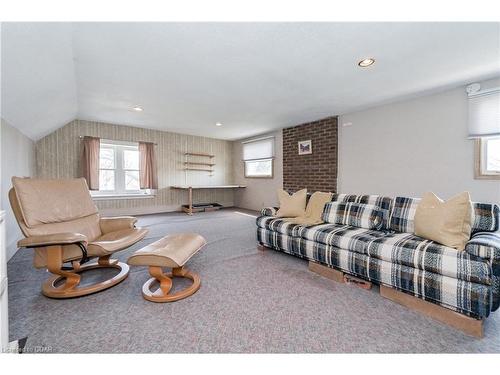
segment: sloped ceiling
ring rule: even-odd
[[[1,33],[1,117],[32,139],[37,139],[76,118],[78,105],[72,42],[72,25],[63,23],[2,23]]]
[[[116,23],[34,24],[2,24],[2,117],[35,140],[75,118],[152,128],[226,139],[236,139],[335,114],[340,114],[500,75],[500,29],[498,23],[203,23]],[[365,57],[375,57],[376,65],[366,69],[358,68],[357,61]],[[133,112],[134,105],[143,106],[144,112]],[[215,127],[215,122],[222,122],[223,126]]]

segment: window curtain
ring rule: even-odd
[[[155,151],[153,143],[143,142],[139,142],[139,173],[140,189],[158,189],[157,167]]]
[[[84,177],[90,190],[99,190],[99,165],[100,143],[100,139],[95,137],[86,136],[83,138],[82,145],[83,143],[81,163],[82,167],[82,177]]]

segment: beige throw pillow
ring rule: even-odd
[[[322,222],[321,221],[322,214],[324,210],[324,206],[329,202],[330,202],[333,194],[329,192],[314,192],[311,196],[308,203],[307,203],[305,215],[306,217],[318,222]]]
[[[455,248],[458,250],[464,250],[466,243],[470,238],[471,233],[472,215],[472,205],[469,193],[465,192],[459,194],[451,198],[447,201],[443,201],[431,192],[427,192],[423,197],[416,209],[414,221],[416,235],[428,239],[435,241],[449,247]]]
[[[307,188],[296,192],[292,195],[290,195],[285,191],[281,189],[278,189],[278,196],[280,207],[277,213],[277,217],[293,217],[304,216],[305,212],[307,193]]]
[[[332,193],[320,192],[314,192],[311,196],[307,204],[305,212],[305,216],[302,216],[290,218],[285,218],[284,220],[291,223],[305,225],[315,225],[323,223],[322,216],[323,211],[326,204],[331,201]]]

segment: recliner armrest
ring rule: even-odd
[[[491,260],[494,263],[500,264],[500,232],[480,232],[473,235],[471,239],[466,243],[465,251],[468,253],[482,258]]]
[[[99,221],[101,232],[104,234],[120,230],[134,228],[136,221],[137,223],[137,218],[128,216],[122,216],[120,217],[110,217],[100,218],[100,223]]]
[[[85,235],[78,233],[73,233],[69,232],[67,233],[59,233],[43,235],[34,236],[28,237],[18,241],[18,247],[25,247],[29,248],[34,247],[40,247],[54,245],[65,245],[79,243],[86,243],[89,241]]]
[[[263,209],[262,207],[261,214],[263,216],[276,216],[277,212],[280,209],[277,207],[264,207]]]

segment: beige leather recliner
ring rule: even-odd
[[[135,227],[136,217],[101,218],[89,192],[85,179],[41,179],[12,177],[13,188],[9,192],[9,199],[15,216],[25,238],[18,242],[18,247],[34,248],[34,265],[37,269],[46,267],[54,275],[43,284],[42,291],[44,295],[54,298],[70,298],[97,292],[116,285],[127,277],[129,269],[127,264],[109,259],[113,253],[127,248],[145,237],[147,230]],[[82,271],[98,268],[111,268],[119,269],[119,273],[112,278],[99,283],[79,288]],[[82,265],[87,259],[98,258],[97,262]],[[71,262],[71,267],[62,267],[65,262]]]

